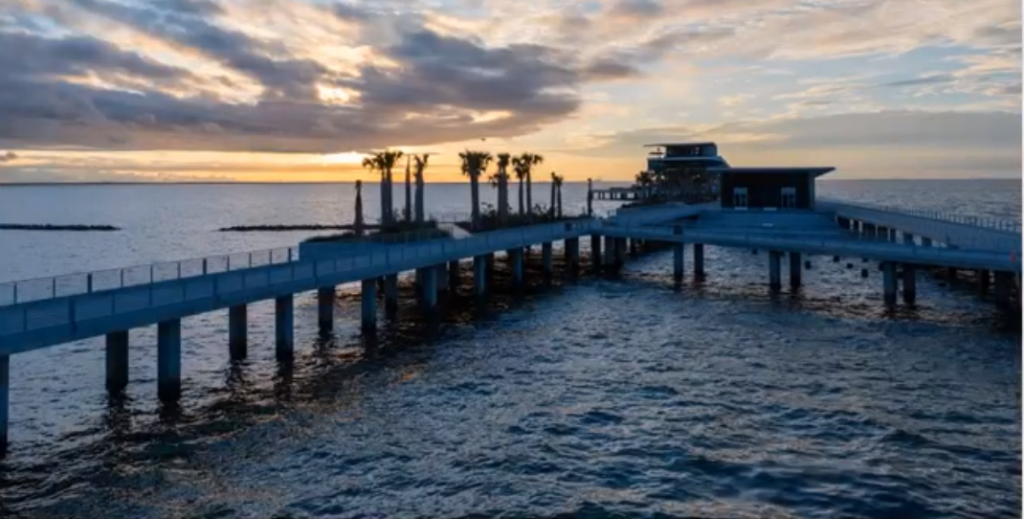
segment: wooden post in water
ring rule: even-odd
[[[158,323],[157,335],[158,341],[158,360],[157,364],[158,386],[158,397],[165,402],[175,401],[180,397],[181,391],[181,324],[180,319],[172,319]]]
[[[770,280],[769,285],[771,290],[775,291],[781,288],[781,251],[769,251],[769,258]]]
[[[239,360],[244,359],[247,355],[247,305],[243,304],[229,307],[229,355],[232,360]]]
[[[333,330],[333,326],[335,299],[335,286],[322,287],[317,290],[318,310],[318,325],[320,333],[329,333]]]
[[[127,330],[108,333],[106,336],[106,387],[109,392],[113,393],[117,393],[123,390],[128,384],[129,352],[129,334]]]
[[[372,333],[376,331],[376,316],[377,288],[375,278],[361,280],[361,328],[364,333]]]
[[[278,360],[286,360],[291,359],[293,355],[294,313],[294,296],[290,293],[289,295],[275,298],[275,352]]]

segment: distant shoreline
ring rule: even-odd
[[[0,188],[11,187],[65,187],[88,186],[166,186],[189,185],[304,185],[354,185],[356,181],[290,181],[286,182],[266,181],[163,181],[139,182],[0,182]],[[818,181],[827,183],[838,182],[861,182],[866,181],[879,182],[938,181],[963,182],[994,181],[1022,181],[1021,177],[984,177],[982,178],[823,178]],[[594,184],[631,184],[631,180],[595,180]],[[467,181],[455,181],[453,182],[428,182],[427,185],[468,185]],[[586,184],[586,181],[566,181],[566,184]],[[534,181],[534,184],[549,184],[545,181]],[[373,181],[363,181],[367,184],[378,184]]]

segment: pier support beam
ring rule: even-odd
[[[177,400],[181,393],[181,322],[179,318],[158,323],[157,328],[158,351],[157,368],[158,398],[168,402]]]
[[[672,242],[673,254],[673,277],[675,282],[680,282],[684,279],[685,253],[685,245],[682,241],[678,243]],[[673,235],[683,235],[683,229],[681,225],[675,225],[673,228]]]
[[[443,266],[436,266],[423,269],[421,277],[423,282],[421,300],[423,305],[424,311],[428,313],[435,311],[437,307],[438,283],[439,271],[443,269]]]
[[[601,237],[596,234],[591,234],[591,262],[592,266],[595,270],[599,270],[602,265],[602,260]]]
[[[626,255],[628,246],[626,238],[621,237],[615,239],[615,262],[616,268],[621,268],[625,263]]]
[[[490,284],[494,280],[495,268],[495,253],[488,253],[484,255],[485,260],[486,272],[486,278]]]
[[[8,445],[9,417],[9,356],[5,355],[0,355],[0,456],[6,454]]]
[[[983,294],[988,292],[990,281],[990,274],[988,270],[982,270],[977,270],[978,288],[979,292]]]
[[[923,237],[922,236],[921,241],[922,246],[927,247],[929,247],[933,246],[933,240],[927,237]]]
[[[902,271],[903,275],[903,301],[907,304],[914,304],[916,301],[916,267],[912,265],[903,265]]]
[[[129,332],[125,330],[108,333],[106,336],[106,387],[109,392],[114,393],[122,391],[128,384],[129,352]]]
[[[791,288],[797,288],[801,286],[802,282],[802,261],[800,253],[791,252],[788,254],[789,264],[789,280]]]
[[[994,271],[993,292],[997,304],[1001,306],[1009,306],[1011,295],[1011,289],[1014,281],[1012,272],[998,271]]]
[[[781,288],[781,251],[769,251],[769,262],[770,278],[769,285],[771,290],[777,290]]]
[[[244,359],[247,355],[247,305],[243,304],[230,307],[228,312],[229,322],[229,355],[232,360],[239,360]]]
[[[294,295],[289,295],[275,298],[275,350],[277,359],[282,360],[286,360],[291,358],[293,354],[294,316]]]
[[[318,325],[320,333],[330,333],[333,329],[335,298],[335,286],[322,287],[317,290],[318,312]]]
[[[457,260],[453,260],[448,263],[448,284],[450,292],[455,293],[458,287],[460,279],[460,262]]]
[[[396,273],[384,276],[384,303],[386,315],[391,316],[395,315],[397,313],[399,296],[398,285],[398,274]],[[418,286],[415,290],[419,290]]]
[[[448,289],[449,283],[448,279],[449,273],[447,268],[447,264],[443,263],[436,266],[435,267],[436,274],[437,278],[437,291],[445,291]]]
[[[693,243],[694,267],[694,277],[698,279],[705,277],[704,260],[704,244],[700,243]]]
[[[508,251],[510,262],[513,287],[518,288],[522,286],[524,278],[523,273],[523,269],[524,253],[523,249],[517,248]]]
[[[903,242],[904,244],[908,244],[915,245],[916,244],[914,235],[912,233],[904,232],[903,233]]]
[[[542,268],[544,277],[546,281],[550,281],[553,275],[553,246],[551,242],[544,242],[542,245]]]
[[[365,279],[361,281],[361,328],[364,333],[372,333],[376,331],[377,323],[377,311],[376,307],[377,301],[377,287],[374,279]]]
[[[953,267],[949,267],[947,270],[947,275],[948,279],[953,280],[957,279],[957,268]]]
[[[897,286],[896,269],[896,265],[890,262],[882,263],[883,277],[883,299],[886,305],[890,305],[895,304],[896,300]]]
[[[487,288],[486,256],[476,256],[473,258],[474,284],[474,295],[479,296],[485,295]]]
[[[579,268],[579,238],[567,238],[564,242],[564,250],[568,266],[572,272]]]
[[[615,268],[616,264],[615,259],[615,238],[610,236],[604,236],[604,260],[603,262],[604,266],[610,270]]]

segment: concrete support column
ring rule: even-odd
[[[990,280],[990,274],[988,270],[978,270],[977,273],[978,282],[978,286],[979,292],[983,293],[987,293],[989,288]]]
[[[398,274],[396,273],[384,276],[384,295],[385,311],[388,316],[392,316],[397,313],[399,296],[398,285]],[[417,292],[419,289],[417,286]]]
[[[889,305],[895,304],[896,300],[897,287],[896,270],[896,265],[890,262],[882,263],[883,271],[883,299],[886,304]]]
[[[789,258],[789,276],[790,286],[793,288],[797,288],[801,286],[802,282],[802,261],[800,253],[790,252],[788,256]]]
[[[442,264],[435,266],[436,273],[437,279],[437,291],[443,291],[447,290],[449,285],[447,264],[442,263]]]
[[[335,299],[335,286],[329,287],[322,287],[317,290],[318,312],[318,321],[319,331],[323,333],[330,333],[333,329]]]
[[[684,275],[685,257],[684,259],[685,249],[685,244],[682,242],[672,244],[673,250],[673,277],[676,282],[682,281]],[[673,228],[673,235],[682,235],[683,229],[681,225],[675,225]]]
[[[494,279],[495,267],[495,253],[489,253],[484,255],[485,259],[486,271],[486,278],[489,282]]]
[[[578,269],[579,265],[579,238],[569,238],[564,241],[564,246],[567,264],[568,264],[569,268],[573,270]]]
[[[423,269],[422,278],[423,285],[421,298],[424,310],[427,312],[432,312],[436,310],[437,304],[438,284],[439,270],[443,270],[443,266],[436,266]]]
[[[474,276],[474,294],[477,296],[483,296],[486,292],[487,283],[486,268],[486,256],[476,256],[473,258]]]
[[[907,304],[914,304],[916,300],[916,267],[912,265],[903,265],[903,301]]]
[[[281,296],[275,299],[275,348],[277,359],[288,359],[292,357],[293,353],[294,315],[294,295]]]
[[[1014,281],[1012,272],[998,271],[994,271],[993,292],[997,304],[1002,306],[1010,304],[1011,295],[1011,291]]]
[[[620,237],[614,239],[614,264],[616,268],[621,268],[625,263],[627,248],[627,239]]]
[[[913,245],[916,244],[914,235],[912,233],[904,232],[903,233],[903,243],[905,244],[909,244]]]
[[[112,332],[106,335],[106,387],[108,391],[115,393],[124,389],[128,383],[129,355],[129,332],[126,330],[122,331]]]
[[[952,280],[957,278],[957,268],[953,267],[949,267],[947,270],[947,277]]]
[[[770,287],[773,290],[777,290],[781,288],[781,251],[769,251]]]
[[[524,253],[523,249],[517,248],[508,251],[511,267],[511,274],[513,286],[517,288],[521,287],[524,279],[523,272],[523,263]]]
[[[629,254],[632,256],[638,256],[638,239],[630,239],[628,244]]]
[[[448,282],[449,290],[453,293],[457,291],[458,286],[460,279],[460,262],[457,260],[453,260],[448,263]]]
[[[616,266],[616,252],[615,248],[616,242],[614,237],[609,236],[605,236],[604,243],[605,250],[604,251],[604,267],[613,268]]]
[[[896,229],[889,228],[888,230],[887,228],[887,235],[886,237],[887,241],[895,243],[897,240],[897,233]]]
[[[372,333],[376,331],[377,323],[377,311],[376,307],[377,299],[377,287],[374,279],[366,279],[361,281],[361,328],[364,333]]]
[[[6,454],[8,445],[9,417],[9,356],[4,355],[0,355],[0,455]]]
[[[922,246],[927,247],[929,247],[933,246],[933,240],[927,237],[923,237],[922,236],[921,241]]]
[[[234,360],[239,360],[244,359],[247,355],[247,305],[243,304],[229,307],[229,350],[230,358]]]
[[[591,259],[592,265],[595,269],[599,269],[602,265],[602,260],[601,237],[596,234],[591,234]]]
[[[703,278],[705,274],[704,263],[704,244],[700,243],[693,243],[694,267],[694,274],[696,278]]]
[[[181,391],[181,323],[179,318],[158,323],[157,327],[158,351],[157,367],[158,389],[158,397],[164,401],[175,401],[180,397]]]
[[[551,242],[544,242],[542,245],[542,266],[543,274],[546,280],[550,280],[553,275],[553,246]]]

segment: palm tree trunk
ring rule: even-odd
[[[526,195],[527,217],[528,221],[532,215],[533,210],[532,197],[532,182],[531,173],[528,172],[526,176]]]
[[[389,223],[394,223],[393,184],[393,177],[392,172],[389,168],[387,171],[387,198],[388,210],[387,217]]]
[[[498,213],[500,222],[504,224],[508,219],[508,185],[506,173],[503,169],[502,171],[499,171],[498,186]]]
[[[406,222],[411,222],[412,218],[412,205],[411,182],[411,176],[408,161],[405,173],[405,200],[404,217]]]
[[[557,212],[557,218],[563,218],[562,201],[562,186],[560,183],[557,188],[557,205],[558,209]]]
[[[424,184],[422,174],[418,174],[416,178],[415,210],[416,214],[416,221],[422,224],[425,220],[424,207]]]
[[[380,221],[383,225],[388,223],[388,212],[387,181],[387,177],[386,172],[382,170],[381,172],[380,193]]]
[[[471,221],[472,227],[475,231],[479,226],[480,222],[479,193],[478,171],[470,171],[471,193]]]
[[[554,219],[556,208],[556,194],[557,186],[556,182],[552,181],[551,184],[550,200],[549,215]]]
[[[519,177],[518,196],[518,202],[519,214],[521,218],[524,214],[524,179]]]
[[[356,190],[355,207],[354,231],[356,236],[362,236],[364,230],[363,207],[362,203],[361,188],[362,186],[361,181],[357,181],[355,186]]]

